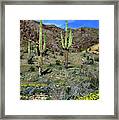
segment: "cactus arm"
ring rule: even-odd
[[[62,47],[65,48],[64,43],[63,34],[62,36],[62,32],[61,30],[61,35]]]
[[[65,31],[66,29],[65,36],[65,48],[67,48],[67,42],[68,30],[68,21],[66,19],[66,27]]]
[[[42,51],[42,20],[40,20],[40,24],[39,35],[39,50]]]
[[[44,34],[44,41],[43,50],[46,50],[46,31]]]
[[[72,30],[70,29],[69,37],[68,48],[72,45]]]

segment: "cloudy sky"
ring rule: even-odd
[[[97,20],[68,20],[68,27],[71,28],[77,28],[84,27],[95,28],[99,28],[99,21]],[[43,24],[49,25],[53,24],[51,25],[56,25],[58,27],[65,28],[65,20],[43,20]]]

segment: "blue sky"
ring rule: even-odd
[[[68,20],[68,27],[71,28],[75,28],[73,29],[83,27],[95,28],[99,28],[99,20]],[[57,26],[58,27],[63,28],[64,30],[65,26],[65,20],[43,20],[43,24],[50,25],[52,24]]]

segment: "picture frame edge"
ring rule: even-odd
[[[108,0],[102,1],[85,1],[85,0],[80,2],[80,0],[76,1],[82,3],[91,3],[95,2],[94,6],[95,5],[100,3],[101,4],[113,4],[114,6],[114,68],[115,66],[114,71],[115,71],[114,76],[114,87],[115,85],[114,92],[114,115],[72,115],[40,115],[36,116],[32,115],[31,116],[25,115],[5,115],[5,81],[5,34],[5,22],[4,24],[5,16],[5,5],[20,4],[28,4],[29,2],[29,1],[23,2],[25,1],[1,1],[0,6],[1,4],[0,9],[1,10],[0,13],[1,18],[0,21],[0,31],[1,29],[0,35],[1,39],[0,44],[1,48],[0,59],[1,57],[0,64],[0,72],[1,70],[0,77],[0,87],[1,85],[0,94],[0,118],[1,120],[4,119],[8,120],[9,119],[44,119],[81,119],[79,120],[84,119],[112,119],[110,120],[116,119],[118,120],[119,116],[118,110],[119,108],[118,100],[119,94],[118,96],[119,87],[118,89],[119,81],[118,83],[119,78],[118,73],[118,67],[119,63],[118,56],[119,50],[118,46],[119,42],[118,34],[119,24],[118,25],[119,19],[119,1],[112,1]],[[58,4],[58,3],[54,2],[53,0],[52,3],[49,0],[45,1],[34,1],[37,3],[42,3],[49,4],[49,2],[54,4]],[[60,1],[59,1],[59,5],[60,4],[66,3],[65,4],[69,1],[75,2],[71,0],[65,1],[66,2]],[[30,1],[30,2],[31,5],[33,1]],[[116,95],[116,99],[115,97]]]

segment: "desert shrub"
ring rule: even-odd
[[[87,54],[87,60],[89,60],[89,56]]]
[[[99,56],[95,57],[94,56],[94,60],[97,62],[99,62]]]
[[[32,72],[37,71],[39,69],[37,67],[33,65],[34,66],[31,66],[29,71]]]
[[[83,57],[86,57],[86,53],[85,54],[84,52]]]
[[[89,95],[81,97],[77,96],[74,98],[77,100],[98,100],[99,98],[99,91],[96,91],[96,92],[88,94]]]
[[[58,54],[61,56],[63,56],[63,52],[62,51]]]
[[[90,60],[87,62],[90,64],[94,64],[94,61],[91,57]]]
[[[31,72],[35,71],[35,69],[32,65],[30,69]]]
[[[28,64],[33,64],[33,62],[32,57],[29,57],[28,60]]]
[[[60,60],[56,60],[55,63],[56,61],[56,65],[60,65],[61,64]]]
[[[28,72],[30,70],[31,66],[29,65],[25,64],[20,66],[20,71],[21,73]]]
[[[89,48],[89,51],[91,51],[91,48]]]

